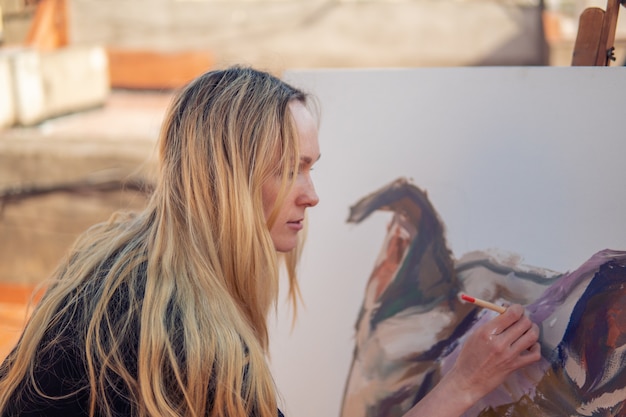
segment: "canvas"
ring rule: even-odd
[[[556,278],[583,265],[592,255],[606,248],[626,249],[626,195],[622,191],[626,171],[623,127],[626,96],[614,93],[626,89],[626,68],[558,67],[476,67],[468,68],[433,68],[292,70],[285,74],[288,80],[319,98],[321,156],[312,175],[321,202],[309,212],[309,228],[298,275],[303,300],[295,325],[285,293],[281,295],[271,337],[271,366],[286,415],[299,417],[340,416],[344,407],[344,393],[358,342],[354,326],[364,301],[375,294],[365,295],[368,279],[384,254],[380,254],[395,212],[377,210],[358,223],[346,221],[355,203],[398,178],[407,177],[426,194],[445,228],[445,246],[452,252],[453,268],[464,265],[463,284],[469,295],[499,301],[482,287],[501,281],[516,287],[505,296],[528,294],[538,298]],[[422,320],[423,326],[445,327],[449,316],[434,310]],[[523,279],[508,280],[505,265]],[[389,261],[378,273],[391,276]],[[433,340],[420,339],[426,352]],[[460,308],[470,308],[455,299],[454,303]],[[527,306],[533,299],[518,299]],[[500,266],[494,272],[484,265]],[[400,350],[402,343],[387,346]],[[395,241],[402,245],[406,237]],[[565,326],[559,320],[553,326]]]

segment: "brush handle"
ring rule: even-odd
[[[481,307],[486,308],[501,314],[505,312],[506,308],[484,300],[469,296],[465,294],[461,294],[461,299],[468,302],[473,303]]]

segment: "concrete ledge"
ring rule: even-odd
[[[74,46],[48,52],[42,52],[30,48],[9,56],[13,86],[13,100],[15,108],[15,123],[25,126],[36,124],[49,118],[98,106],[103,104],[110,92],[107,55],[103,47],[96,46]]]
[[[108,63],[106,51],[103,47],[95,46],[87,47],[68,47],[52,52],[42,53],[41,57],[42,67],[42,79],[45,85],[45,110],[48,116],[55,116],[101,105],[105,102],[110,90],[108,71]]]
[[[44,86],[41,74],[41,65],[40,54],[34,50],[28,50],[17,54],[11,58],[11,68],[13,76],[13,99],[15,107],[15,123],[25,125],[34,124],[43,120],[46,116],[44,108]]]
[[[15,121],[15,107],[12,90],[13,88],[13,83],[10,63],[9,58],[6,54],[0,54],[0,92],[2,92],[0,95],[0,129],[6,127],[11,126]]]

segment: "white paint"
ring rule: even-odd
[[[436,337],[447,329],[454,318],[454,315],[448,311],[441,308],[437,308],[426,314],[420,312],[415,309],[408,309],[400,313],[394,317],[386,320],[378,325],[376,339],[377,342],[387,342],[387,344],[380,346],[384,352],[386,358],[391,361],[398,361],[418,352],[426,351],[440,340]]]

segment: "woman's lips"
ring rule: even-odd
[[[295,221],[291,221],[287,223],[288,227],[294,230],[298,231],[302,229],[303,228],[303,224],[302,220],[299,220]]]

